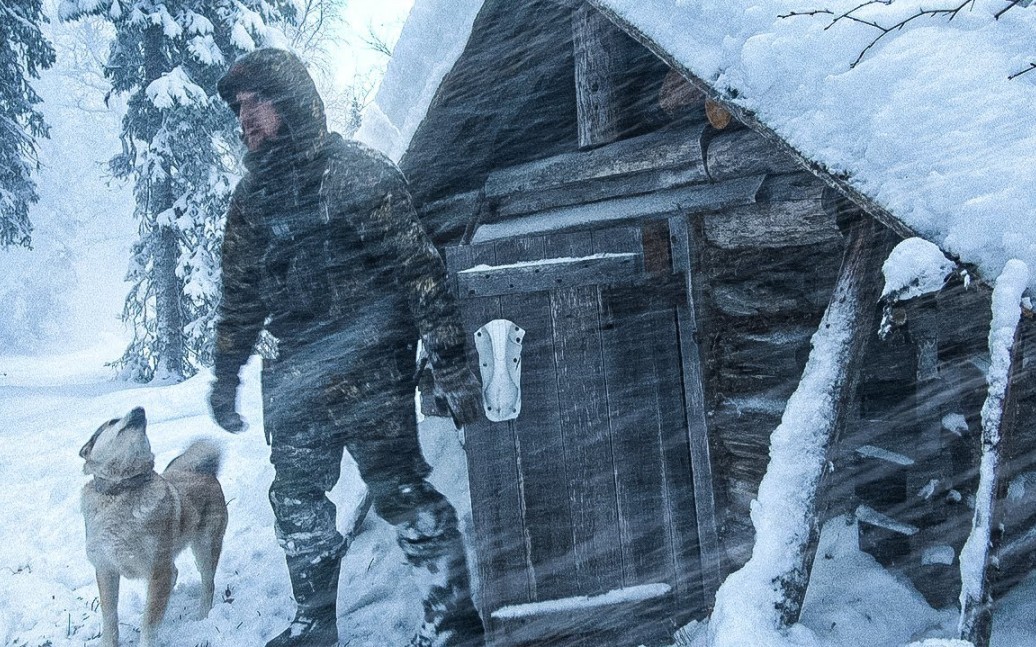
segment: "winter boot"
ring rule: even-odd
[[[485,647],[485,641],[482,621],[469,596],[452,587],[433,587],[423,600],[424,620],[420,629],[410,642],[409,647]]]
[[[290,556],[287,561],[294,596],[297,606],[296,617],[286,629],[267,643],[265,647],[338,647],[338,640],[336,604],[341,557],[321,557],[314,563],[311,558],[305,559]]]
[[[401,542],[415,567],[415,575],[420,582],[424,591],[422,603],[424,616],[422,626],[410,643],[410,647],[484,647],[485,643],[482,621],[471,599],[469,577],[462,540],[457,530],[454,526],[425,544],[425,551],[438,543],[439,549],[427,552],[415,551],[414,543]],[[423,558],[412,559],[420,552],[424,552]]]

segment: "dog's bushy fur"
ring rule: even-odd
[[[86,548],[88,557],[96,570],[103,622],[101,647],[116,647],[118,640],[117,602],[120,578],[148,579],[147,602],[141,625],[140,647],[152,647],[154,630],[163,617],[176,578],[175,557],[190,545],[202,579],[199,617],[206,617],[212,604],[215,572],[227,523],[226,501],[217,477],[222,454],[216,444],[198,440],[170,463],[160,476],[154,470],[154,458],[146,433],[146,418],[143,409],[137,408],[123,417],[103,423],[79,452],[85,462],[84,471],[95,478],[82,489],[82,507],[86,528]]]

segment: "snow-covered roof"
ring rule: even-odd
[[[365,111],[356,138],[379,150],[395,161],[399,161],[428,110],[440,84],[462,54],[475,19],[483,4],[483,0],[417,0],[408,16],[374,101]]]
[[[924,3],[914,0],[862,3],[857,0],[651,0],[590,0],[594,4],[723,101],[785,143],[799,155],[891,217],[965,262],[975,264],[986,279],[995,278],[1011,257],[1036,267],[1036,71],[1009,79],[1035,62],[1036,6],[1017,6],[996,17],[1009,3],[1002,0],[977,0],[950,19],[947,15],[925,16],[909,21],[904,29],[892,31],[867,48],[882,32],[865,21],[887,27],[935,5],[958,6],[960,2]],[[462,53],[482,0],[417,0],[374,106],[366,115],[360,137],[399,160],[433,101],[436,89]],[[831,20],[863,4],[852,20]]]

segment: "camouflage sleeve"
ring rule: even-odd
[[[405,294],[437,381],[448,385],[467,371],[464,356],[464,335],[456,302],[448,288],[446,269],[442,258],[418,220],[405,179],[393,168],[393,173],[378,183],[375,192],[375,207],[371,210],[361,210],[359,226],[361,237],[380,263],[387,265]]]
[[[229,206],[222,250],[222,280],[221,299],[217,309],[216,344],[214,355],[214,375],[219,380],[237,380],[238,371],[251,355],[265,320],[266,312],[259,294],[258,279],[258,251],[260,247],[256,235],[245,219],[241,196],[243,183],[248,180],[242,180],[235,192]]]

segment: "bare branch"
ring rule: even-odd
[[[1028,68],[1025,69],[1009,76],[1008,75],[1008,80],[1012,80],[1021,76],[1036,69],[1036,63],[1030,63]]]
[[[803,11],[792,11],[788,13],[778,15],[778,18],[783,19],[787,19],[787,18],[804,16],[811,17],[819,15],[833,15],[833,11],[826,9],[819,9],[821,10]]]
[[[964,0],[955,6],[935,9],[918,9],[917,12],[903,19],[888,25],[884,25],[875,20],[860,17],[857,13],[868,7],[875,5],[890,6],[894,0],[867,0],[840,14],[836,15],[830,9],[820,9],[806,12],[800,11],[794,11],[778,17],[785,18],[800,16],[806,16],[829,15],[834,16],[824,30],[830,29],[840,22],[852,22],[864,25],[881,32],[866,45],[849,68],[854,68],[862,61],[866,54],[884,38],[891,33],[904,30],[911,22],[924,17],[932,18],[945,17],[947,21],[952,21],[965,9],[974,7],[975,0]],[[1008,0],[1013,5],[1027,2],[1027,0]]]
[[[832,24],[845,18],[849,18],[851,14],[853,14],[869,6],[876,4],[881,4],[887,6],[891,4],[891,0],[869,0],[861,4],[835,18],[832,22]],[[864,22],[858,19],[856,20],[860,22]]]
[[[1027,0],[1008,0],[1008,5],[999,11],[995,15],[994,13],[994,18],[998,20],[1004,14],[1011,9],[1015,7],[1020,5],[1025,6],[1029,6]]]
[[[384,37],[377,33],[372,23],[369,23],[366,36],[360,38],[366,44],[368,48],[391,58],[392,52],[392,48],[388,43]]]

